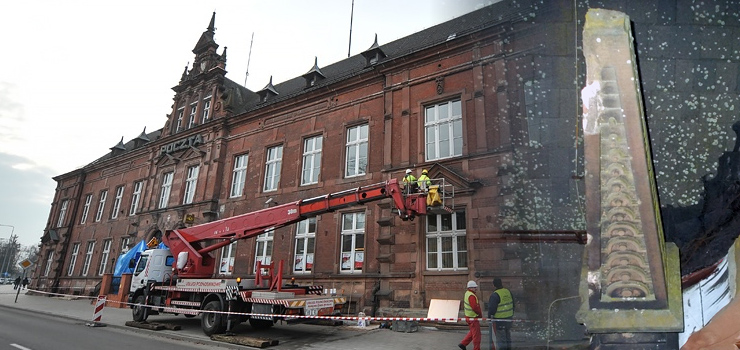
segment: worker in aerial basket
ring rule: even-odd
[[[421,174],[418,179],[418,183],[419,187],[423,192],[427,192],[429,188],[431,185],[431,180],[428,176],[428,171],[425,169],[423,169]]]
[[[407,169],[405,172],[405,176],[403,177],[402,182],[404,185],[406,189],[406,193],[414,193],[416,192],[418,188],[418,184],[417,179],[412,173],[412,169]]]

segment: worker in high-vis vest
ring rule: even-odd
[[[417,179],[412,173],[412,169],[408,169],[405,172],[405,176],[402,178],[402,182],[405,188],[406,193],[413,193],[417,192],[418,188],[418,184]]]
[[[495,278],[493,282],[494,287],[496,288],[489,299],[488,308],[488,318],[493,320],[493,325],[496,342],[496,350],[507,350],[511,349],[511,323],[514,313],[514,304],[512,295],[510,291],[504,287],[500,278]]]
[[[469,327],[469,331],[458,346],[461,350],[467,350],[466,346],[472,342],[475,350],[480,350],[481,338],[481,332],[479,319],[483,316],[476,292],[478,286],[476,282],[471,280],[467,284],[467,289],[464,296],[464,311],[467,323]]]
[[[418,178],[417,180],[419,188],[423,191],[421,192],[427,192],[431,185],[431,180],[428,176],[428,171],[425,169],[423,169],[421,174]]]

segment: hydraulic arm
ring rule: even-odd
[[[392,198],[395,209],[402,220],[410,220],[419,215],[426,215],[427,206],[425,193],[404,194],[397,180],[393,179],[385,182],[285,204],[191,227],[167,231],[164,236],[164,241],[176,258],[177,274],[181,277],[190,277],[194,278],[209,277],[213,274],[215,259],[208,253],[238,240],[253,237],[263,233],[267,230],[283,227],[320,214],[347,207],[388,198]],[[213,243],[214,239],[219,241]]]

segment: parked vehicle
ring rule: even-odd
[[[268,274],[257,273],[254,280],[215,278],[216,260],[209,253],[239,240],[254,237],[268,230],[283,227],[320,214],[368,202],[389,198],[393,199],[394,211],[404,220],[412,220],[415,216],[427,214],[427,193],[404,194],[396,179],[385,182],[277,206],[191,227],[168,231],[163,234],[163,241],[169,249],[150,249],[143,252],[136,263],[128,301],[134,304],[132,314],[135,321],[145,321],[151,315],[162,313],[182,314],[191,317],[201,314],[201,326],[205,334],[210,335],[228,331],[240,322],[249,321],[251,326],[257,329],[270,328],[276,321],[299,322],[305,319],[299,316],[326,316],[340,313],[346,301],[344,296],[325,295],[322,286],[283,285],[282,280],[282,261],[265,265],[258,263],[256,271],[267,270]],[[247,316],[218,313],[228,311],[251,314]]]

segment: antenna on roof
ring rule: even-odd
[[[349,40],[348,54],[348,58],[350,57],[351,45],[352,28],[353,18],[354,0],[352,0],[351,15],[350,21]]]
[[[246,87],[247,79],[249,75],[249,67],[251,59],[251,54],[253,41],[254,33],[253,31],[251,39],[249,52],[248,59],[248,64],[246,69],[246,73],[244,86]]]

